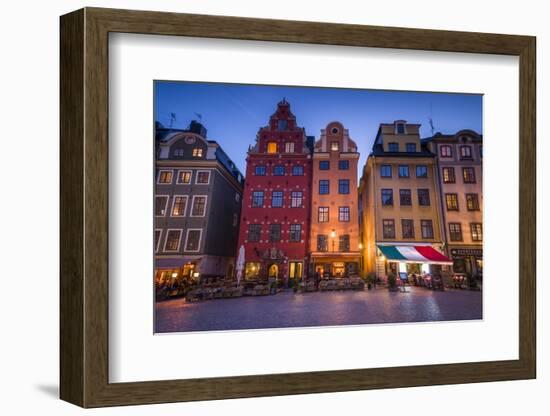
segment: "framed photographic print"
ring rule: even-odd
[[[535,37],[89,8],[61,16],[61,398],[84,407],[92,407],[523,379],[536,377],[535,286]]]

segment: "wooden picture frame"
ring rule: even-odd
[[[60,347],[60,395],[62,399],[83,407],[93,407],[343,391],[536,378],[536,373],[536,269],[536,254],[535,51],[535,37],[523,36],[427,30],[184,14],[92,8],[84,8],[61,17],[61,61],[61,146]],[[110,32],[286,42],[508,55],[519,56],[520,75],[519,86],[520,153],[519,262],[519,359],[515,360],[348,370],[124,383],[109,383],[108,373],[108,37]]]

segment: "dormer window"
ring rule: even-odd
[[[275,142],[268,142],[267,145],[267,153],[272,154],[277,153],[277,143]]]
[[[395,127],[396,134],[404,134],[406,133],[405,128],[405,123],[396,123],[396,129]]]
[[[338,151],[339,149],[339,142],[337,141],[332,141],[330,145],[331,152],[332,151]]]
[[[199,157],[199,158],[203,156],[203,149],[201,148],[194,148],[192,152],[192,156],[195,157]]]
[[[278,120],[277,129],[280,131],[286,131],[288,127],[288,123],[287,120]]]
[[[460,155],[461,159],[472,159],[472,150],[471,146],[467,145],[464,145],[460,146]]]
[[[391,142],[389,143],[388,144],[388,151],[391,152],[399,152],[399,144],[396,142]]]
[[[415,153],[416,151],[416,143],[406,143],[406,151],[409,153]]]

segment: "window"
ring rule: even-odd
[[[318,222],[328,222],[329,220],[329,207],[319,207],[318,210]]]
[[[159,250],[159,246],[162,230],[158,229],[156,229],[155,232],[155,252],[158,252]]]
[[[174,196],[172,207],[172,211],[171,216],[175,217],[179,216],[183,216],[185,215],[187,200],[188,196]]]
[[[454,167],[445,167],[442,170],[443,183],[455,183],[455,172]]]
[[[395,238],[395,224],[393,219],[387,219],[383,220],[383,238],[387,239],[391,239]]]
[[[179,184],[187,184],[191,183],[192,172],[190,171],[180,171],[182,170],[178,171],[177,182]]]
[[[281,224],[277,223],[274,223],[269,225],[269,240],[271,243],[280,242],[281,236]]]
[[[290,226],[290,230],[289,241],[292,242],[297,242],[301,241],[301,224],[291,224]]]
[[[480,223],[470,223],[472,241],[482,241],[482,224]]]
[[[278,120],[277,127],[277,128],[279,131],[283,131],[287,130],[288,124],[287,120]]]
[[[266,174],[266,167],[264,166],[256,166],[255,169],[255,175],[258,176],[265,176]]]
[[[396,126],[396,133],[399,134],[405,134],[405,124],[403,123],[397,123]]]
[[[300,279],[302,278],[303,264],[302,262],[289,262],[289,278],[292,279],[297,278],[295,279]]]
[[[165,216],[166,214],[166,208],[168,200],[168,196],[156,196],[155,199],[155,216]]]
[[[195,157],[201,158],[203,155],[203,149],[201,148],[194,148],[192,151],[192,156]]]
[[[463,183],[476,183],[475,172],[474,168],[472,167],[464,167],[463,170]]]
[[[380,176],[383,178],[391,178],[392,176],[392,169],[391,165],[381,165],[380,168]]]
[[[285,172],[285,167],[281,165],[278,165],[273,168],[273,175],[276,176],[284,176]]]
[[[343,234],[339,236],[338,248],[339,252],[349,252],[350,250],[350,238],[349,234]]]
[[[337,141],[333,141],[330,143],[330,147],[331,151],[338,151],[339,149],[339,142]]]
[[[421,224],[422,238],[427,239],[431,239],[434,237],[433,234],[433,227],[432,220],[421,220]]]
[[[459,223],[449,223],[449,229],[450,241],[462,241],[462,233],[461,224]]]
[[[443,157],[448,158],[452,157],[452,146],[450,145],[440,145],[440,156]]]
[[[183,157],[184,155],[184,149],[175,149],[173,153],[174,156],[179,157]]]
[[[346,206],[347,207],[339,207],[339,221],[342,222],[349,222],[350,218],[350,208]]]
[[[210,179],[210,171],[197,171],[196,182],[198,184],[208,184]]]
[[[409,176],[409,166],[407,165],[399,165],[398,172],[399,177],[402,178],[408,178]]]
[[[472,151],[471,146],[467,145],[464,145],[460,146],[460,155],[461,159],[472,159]]]
[[[339,190],[339,194],[349,194],[349,180],[347,179],[340,179],[338,188]]]
[[[268,142],[267,145],[267,153],[272,154],[277,153],[277,143],[275,142]]]
[[[264,192],[262,191],[253,191],[252,198],[252,207],[263,207],[264,203]]]
[[[168,231],[165,244],[165,251],[178,251],[182,232],[181,230],[168,230]]]
[[[319,180],[319,194],[329,194],[329,180]]]
[[[248,241],[251,242],[256,242],[260,241],[261,235],[261,224],[249,224],[248,229]]]
[[[293,191],[291,194],[291,207],[294,208],[302,207],[302,192],[298,191]]]
[[[328,240],[327,235],[323,235],[321,234],[317,236],[317,250],[321,252],[327,252],[328,250]]]
[[[480,209],[479,204],[478,194],[468,193],[466,195],[467,209],[470,211],[477,211]]]
[[[458,197],[456,193],[447,193],[446,195],[445,193],[445,198],[447,211],[457,211],[459,210],[458,201]]]
[[[417,148],[416,143],[406,143],[406,151],[409,153],[415,153]]]
[[[200,247],[200,242],[201,238],[202,230],[198,229],[190,229],[187,231],[187,235],[185,247],[185,251],[199,251]]]
[[[382,205],[386,206],[390,206],[393,205],[393,190],[391,189],[382,189],[381,192],[381,197]]]
[[[245,266],[245,279],[250,280],[256,279],[259,277],[260,271],[261,266],[259,262],[247,262]]]
[[[418,204],[421,206],[429,206],[430,204],[430,200],[429,189],[419,189],[417,190],[418,196]]]
[[[349,160],[341,160],[338,162],[338,166],[339,170],[349,170]]]
[[[412,199],[411,190],[409,189],[400,189],[399,194],[400,192],[400,205],[403,206],[411,206],[412,204]]]
[[[292,175],[295,176],[303,176],[304,172],[303,166],[299,165],[296,165],[292,167]]]
[[[417,165],[416,168],[416,177],[419,178],[427,178],[428,174],[427,166],[425,165]]]
[[[391,152],[399,152],[399,144],[396,142],[391,142],[389,143],[388,144],[388,151]]]
[[[295,145],[295,143],[293,142],[286,142],[285,145],[285,153],[294,153]]]
[[[206,200],[206,196],[193,196],[193,200],[192,207],[191,216],[197,217],[201,217],[205,216]]]
[[[172,171],[164,170],[160,170],[159,173],[158,183],[161,184],[171,184],[172,182],[172,177],[173,173]]]
[[[402,238],[407,238],[409,239],[414,238],[414,221],[411,219],[403,219],[401,220],[402,230]]]
[[[319,170],[329,170],[330,168],[330,162],[328,161],[319,161]]]
[[[281,191],[273,191],[272,196],[271,206],[274,207],[282,207],[283,205],[283,192]]]

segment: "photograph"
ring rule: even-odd
[[[164,333],[454,321],[483,319],[483,130],[483,94],[476,94],[194,82],[154,80],[154,246],[154,334]]]

